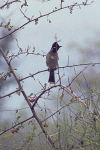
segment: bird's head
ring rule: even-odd
[[[54,42],[51,49],[53,52],[57,52],[60,47],[61,47],[63,46],[59,46],[57,42]]]

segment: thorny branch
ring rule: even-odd
[[[21,90],[22,93],[30,108],[32,112],[34,117],[40,126],[42,130],[43,134],[44,133],[46,137],[47,138],[54,149],[57,150],[57,149],[54,143],[45,129],[42,124],[40,119],[38,117],[35,111],[34,107],[32,107],[32,106],[29,99],[24,90],[21,84],[14,71],[11,65],[3,51],[1,47],[0,50],[0,51],[5,60],[9,67],[18,85]]]
[[[29,118],[23,121],[22,121],[19,123],[3,131],[2,130],[2,134],[1,132],[0,135],[1,135],[10,130],[18,126],[19,125],[21,125],[27,121],[33,118],[33,116]]]
[[[21,88],[21,91],[27,102],[31,109],[31,107],[32,107],[28,98],[21,85],[19,80],[16,75],[11,65],[6,56],[1,48],[0,49],[1,54],[2,52],[2,56],[3,56],[11,71],[11,72],[13,75],[19,87],[20,90]]]
[[[65,91],[71,93],[75,99],[84,105],[89,111],[93,116],[94,114],[95,120],[96,118],[99,122],[100,121],[97,116],[92,110],[90,110],[86,103],[76,94],[69,88],[70,86],[71,85],[66,86],[59,84],[61,85],[54,85],[47,89],[44,89],[39,95],[33,102],[34,102],[33,107],[31,103],[33,101],[30,101],[21,85],[20,81],[17,77],[11,65],[6,56],[1,48],[0,49],[0,50],[3,56],[9,67],[11,71],[11,72],[15,78],[17,83],[18,83],[19,89],[21,89],[21,91],[29,106],[32,111],[33,115],[33,116],[36,120],[41,128],[43,133],[44,133],[46,137],[49,141],[54,149],[57,150],[57,148],[56,148],[54,143],[50,136],[48,134],[43,125],[42,126],[43,121],[40,120],[37,115],[35,110],[35,106],[40,98],[41,98],[42,95],[48,91],[49,91],[54,88],[59,87]],[[83,72],[90,64],[91,66],[91,63],[87,65],[88,66],[84,68],[79,74]],[[5,132],[6,132],[12,128],[8,129],[6,131],[2,131],[4,132],[0,134],[3,134]],[[58,112],[57,110],[54,114]],[[12,93],[14,92],[10,93],[10,94],[14,94]],[[66,104],[65,108],[67,106]],[[52,116],[51,114],[50,118]],[[6,96],[8,96],[7,94]],[[72,81],[73,83],[73,80]]]
[[[78,4],[76,3],[72,5],[68,6],[62,7],[62,4],[61,7],[58,9],[56,9],[46,14],[42,15],[41,15],[38,17],[34,19],[32,19],[30,20],[27,16],[26,19],[27,17],[29,21],[17,28],[15,30],[8,34],[0,38],[1,39],[5,38],[10,35],[11,35],[20,29],[21,29],[28,24],[39,19],[40,18],[47,16],[48,16],[53,13],[54,13],[63,9],[69,8],[71,13],[72,13],[72,9],[74,6],[79,7],[87,5],[90,5],[94,2],[93,1],[89,4],[87,4],[87,1],[86,3]],[[25,18],[25,15],[24,16]]]
[[[7,2],[10,0],[6,0],[8,1],[3,5],[0,7],[0,9],[5,8],[3,7],[7,6],[7,8],[13,3],[18,2],[22,2],[19,0],[15,0],[11,2]]]

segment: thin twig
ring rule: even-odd
[[[0,96],[0,100],[1,99],[8,96],[10,97],[11,95],[21,90],[19,89],[16,90],[10,93],[3,96]]]
[[[39,19],[40,18],[47,16],[60,10],[64,9],[69,8],[69,9],[75,6],[79,6],[77,7],[81,6],[84,6],[84,4],[79,4],[75,3],[75,4],[68,6],[63,7],[58,9],[56,9],[46,14],[42,15],[41,15],[38,17],[32,20],[30,20],[24,24],[17,28],[15,30],[8,34],[0,38],[1,39],[2,39],[10,35],[11,35],[17,31],[25,26],[31,22],[32,22]],[[91,4],[93,1],[89,4],[85,4],[87,5],[91,5]]]
[[[1,48],[0,47],[0,52],[1,52],[3,56],[11,71],[11,72],[13,75],[18,85],[21,90],[21,91],[29,106],[32,112],[34,117],[37,121],[41,128],[43,133],[44,133],[46,137],[54,149],[57,150],[57,149],[53,141],[50,137],[45,129],[42,124],[34,109],[35,103],[37,103],[38,99],[40,98],[42,94],[39,95],[37,100],[36,101],[33,106],[31,105],[30,101],[22,87],[19,80],[16,75],[11,65],[6,56]],[[43,91],[44,92],[47,90]]]
[[[22,2],[20,0],[16,0],[11,2],[6,2],[5,4],[0,7],[0,9],[4,8],[5,6],[9,6],[11,4],[15,2]]]
[[[31,117],[23,121],[22,121],[19,123],[13,126],[12,127],[5,130],[1,133],[0,134],[1,135],[10,130],[13,128],[18,127],[16,126],[20,125],[33,118],[35,116],[31,116]]]
[[[30,108],[32,107],[32,106],[24,90],[23,89],[21,84],[14,71],[11,65],[3,51],[1,47],[0,48],[0,52],[1,52],[3,56],[11,71],[11,72],[13,75],[19,87],[20,90],[21,88],[21,91],[27,102]]]

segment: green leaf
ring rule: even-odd
[[[22,117],[20,116],[18,116],[17,119],[17,121]]]
[[[44,87],[46,90],[47,85],[45,82]]]
[[[74,98],[71,98],[70,102],[74,102],[75,101]]]
[[[4,77],[1,77],[0,80],[0,82],[4,81]]]
[[[18,91],[17,93],[20,97],[21,92],[22,91]]]
[[[34,94],[32,93],[28,96],[32,96]]]
[[[60,97],[61,102],[62,101],[64,96],[63,92],[61,96]]]
[[[93,92],[93,88],[92,90],[89,86],[89,90],[92,94]]]
[[[5,28],[8,28],[10,26],[6,25],[5,24]]]
[[[9,72],[7,72],[7,76],[11,77],[11,73]]]
[[[38,19],[39,18],[35,19],[35,25],[39,24],[38,23]]]
[[[3,137],[3,140],[7,140],[9,138],[13,136],[13,134],[11,133],[7,135],[4,136],[6,137]]]
[[[22,3],[21,8],[24,6],[28,6],[27,2],[23,4]]]
[[[9,51],[9,49],[6,54],[6,57],[8,55]]]

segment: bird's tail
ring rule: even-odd
[[[54,70],[50,70],[50,73],[48,82],[53,83],[55,83],[55,79]]]

